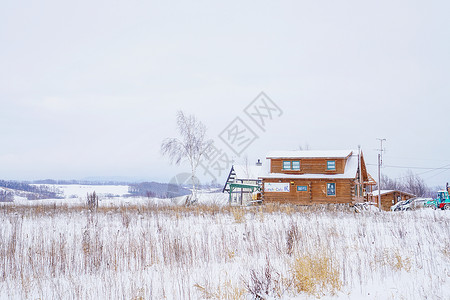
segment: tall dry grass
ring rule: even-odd
[[[356,214],[348,207],[321,206],[317,207],[304,207],[277,205],[243,208],[212,206],[164,206],[152,205],[123,205],[112,207],[99,206],[95,212],[83,206],[51,205],[24,206],[12,205],[0,205],[0,298],[74,298],[191,299],[205,298],[216,299],[241,299],[249,296],[260,297],[288,298],[303,294],[318,296],[337,294],[344,295],[357,291],[363,294],[366,287],[376,284],[389,285],[394,279],[416,277],[416,282],[397,292],[404,297],[423,295],[433,299],[446,296],[443,286],[448,282],[445,273],[450,262],[448,254],[450,219],[447,214],[436,211],[401,213],[376,213]]]

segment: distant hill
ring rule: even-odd
[[[2,192],[4,198],[10,199],[15,195],[25,197],[29,200],[46,199],[55,199],[62,198],[62,192],[55,188],[49,186],[43,185],[32,185],[25,182],[0,180],[0,187],[4,188]]]
[[[81,180],[61,180],[49,179],[45,179],[43,180],[35,180],[30,183],[35,184],[42,184],[63,185],[128,185],[132,182],[126,181],[119,181],[97,180],[94,179],[90,180],[85,179]],[[134,184],[137,181],[133,181]]]
[[[181,196],[188,195],[192,192],[185,187],[168,183],[148,182],[133,183],[120,181],[97,181],[99,178],[92,177],[93,181],[81,180],[58,180],[50,179],[40,180],[36,180],[31,183],[35,184],[58,185],[124,185],[129,187],[129,195],[132,196],[153,197],[162,198],[171,198]]]
[[[188,195],[192,192],[187,186],[168,183],[148,182],[133,183],[118,181],[98,181],[76,180],[65,180],[45,179],[43,180],[37,180],[29,182],[13,181],[0,180],[0,188],[3,187],[4,189],[0,191],[0,202],[12,201],[15,195],[25,197],[30,200],[43,199],[55,199],[64,197],[62,190],[58,189],[58,185],[115,185],[128,186],[129,196],[167,198],[173,198]],[[203,188],[211,188],[211,186],[206,186]],[[100,178],[91,178],[95,180]]]
[[[132,184],[129,185],[129,193],[134,196],[154,197],[161,198],[171,198],[181,196],[188,195],[192,192],[190,190],[180,185],[152,182],[142,182],[144,183]]]
[[[14,192],[8,189],[0,187],[0,202],[13,202],[14,198]]]

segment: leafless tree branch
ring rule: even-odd
[[[191,169],[192,195],[190,203],[197,201],[196,188],[196,183],[195,176],[196,170],[202,158],[213,141],[206,138],[206,126],[202,123],[193,115],[186,116],[182,111],[177,111],[177,127],[180,138],[169,138],[164,140],[161,145],[161,151],[163,155],[168,156],[171,162],[178,165],[185,159],[189,162]]]

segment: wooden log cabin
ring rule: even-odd
[[[397,190],[381,190],[380,192],[381,208],[382,209],[386,211],[390,211],[391,206],[401,201],[406,200],[413,198],[417,197],[416,196],[410,193],[404,192]],[[371,193],[368,194],[368,201],[375,203],[377,207],[378,205],[378,190],[376,190]]]
[[[269,174],[261,176],[263,187],[263,201],[267,203],[274,202],[304,205],[336,203],[349,203],[364,202],[367,193],[371,192],[373,187],[376,183],[367,171],[362,152],[353,150],[339,150],[335,151],[279,151],[270,153],[266,158],[270,161]]]

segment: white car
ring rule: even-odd
[[[427,201],[432,200],[431,198],[413,198],[411,202],[401,207],[405,210],[412,210],[424,208]]]
[[[391,211],[403,211],[420,209],[425,207],[425,203],[430,200],[432,199],[430,198],[421,198],[417,197],[419,198],[413,198],[406,200],[399,201],[399,202],[392,206],[391,207]]]
[[[411,200],[409,200],[402,200],[398,202],[392,206],[391,206],[390,210],[393,211],[399,211],[404,210],[401,208],[405,205],[409,204],[409,202],[407,202]]]

